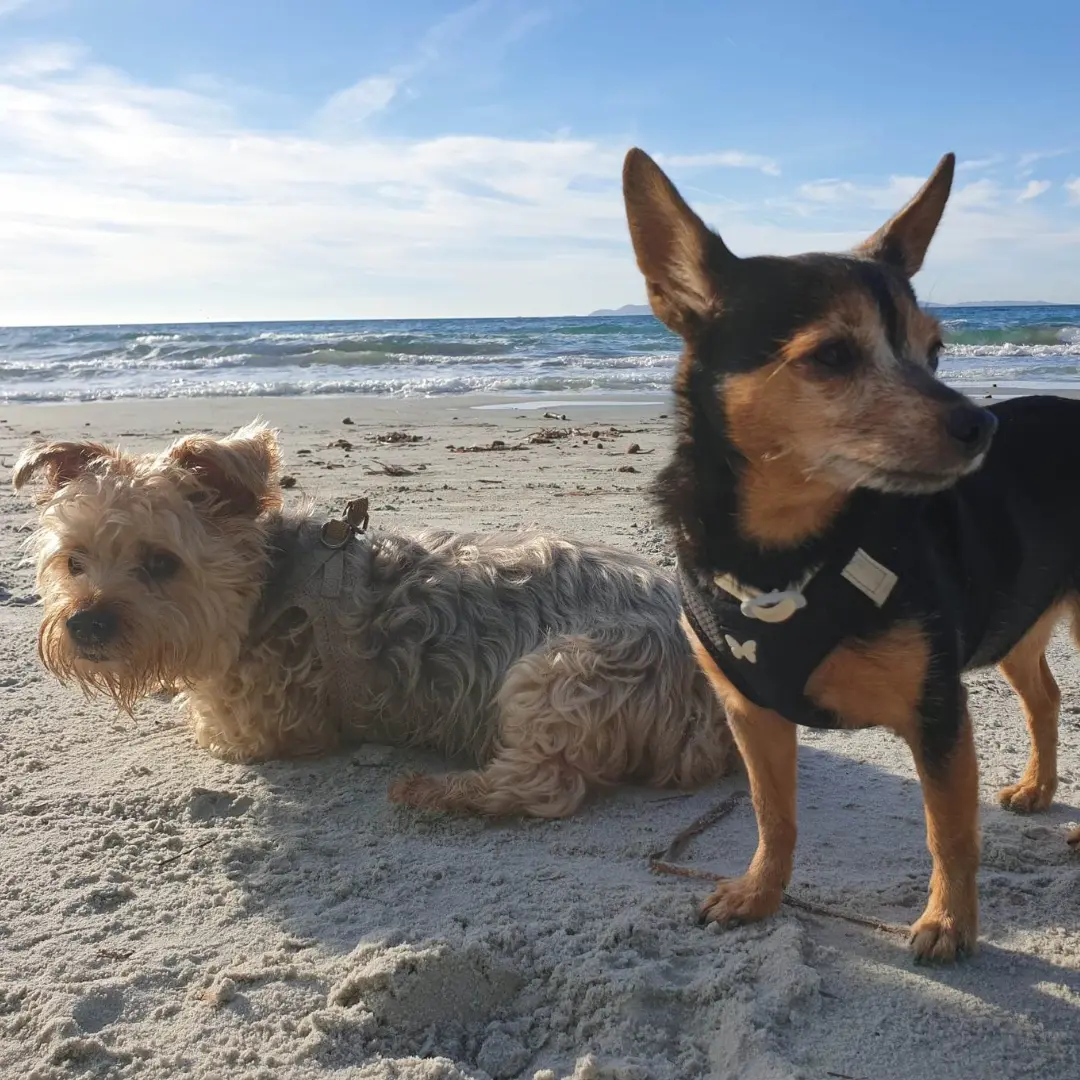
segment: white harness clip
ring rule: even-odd
[[[791,589],[782,591],[776,590],[743,600],[739,608],[743,616],[768,623],[780,623],[788,620],[799,610],[807,606],[807,601],[801,591]]]
[[[716,574],[713,581],[718,587],[740,601],[740,611],[744,617],[768,623],[779,623],[787,621],[798,611],[808,606],[803,591],[817,572],[815,567],[805,575],[802,580],[786,589],[764,592],[741,584],[729,574]]]

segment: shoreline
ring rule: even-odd
[[[230,395],[128,398],[0,403],[0,422],[25,410],[39,416],[51,410],[67,415],[74,408],[128,412],[195,414],[225,412],[232,417],[247,410],[253,416],[280,415],[285,408],[308,407],[319,417],[344,407],[347,415],[350,402],[357,415],[386,420],[424,410],[442,418],[461,411],[512,412],[539,414],[548,409],[583,414],[592,409],[612,410],[611,415],[638,415],[653,409],[669,410],[674,404],[670,391],[628,389],[624,390],[580,391],[539,391],[531,393],[488,392],[399,396],[343,393],[328,394]],[[973,383],[944,379],[945,384],[975,400],[996,400],[1040,394],[1080,399],[1080,380],[1069,382],[1002,381],[997,383]]]
[[[188,434],[206,425],[215,432],[237,427],[259,417],[276,426],[290,426],[300,414],[307,425],[336,429],[346,417],[358,425],[400,424],[405,425],[462,423],[488,426],[506,421],[515,431],[522,420],[543,426],[543,413],[549,411],[567,415],[572,423],[608,423],[670,413],[674,403],[670,394],[643,393],[611,396],[556,394],[540,399],[518,395],[477,394],[395,398],[357,395],[319,395],[146,399],[36,403],[0,406],[0,428],[50,430],[58,437],[73,437],[78,429],[71,424],[77,413],[79,426],[114,431],[153,427]]]

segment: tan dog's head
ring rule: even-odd
[[[16,463],[13,480],[17,490],[36,477],[45,480],[38,526],[30,542],[36,558],[37,580],[45,611],[38,637],[42,662],[58,677],[107,694],[127,710],[140,698],[163,687],[179,687],[226,669],[236,654],[260,588],[265,565],[261,515],[282,505],[279,481],[280,458],[275,434],[263,424],[253,424],[222,440],[201,434],[183,438],[160,454],[129,455],[95,442],[53,442],[28,447]]]
[[[947,155],[912,201],[859,248],[845,254],[812,254],[790,257],[736,257],[690,208],[658,166],[641,150],[630,150],[624,166],[624,194],[633,245],[654,313],[687,343],[676,387],[722,427],[738,455],[750,463],[786,458],[801,475],[846,491],[861,486],[889,492],[922,493],[941,490],[981,465],[996,428],[996,417],[938,381],[935,374],[943,340],[937,321],[919,308],[909,280],[920,268],[947,201],[954,171],[954,155]]]

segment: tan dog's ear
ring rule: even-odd
[[[276,433],[263,423],[256,422],[222,439],[200,434],[186,437],[176,443],[165,452],[165,458],[193,475],[201,489],[209,498],[211,511],[253,517],[264,511],[280,508],[283,502],[279,480],[281,457]]]
[[[671,329],[684,336],[709,317],[719,313],[724,279],[739,261],[691,209],[665,174],[645,152],[634,147],[626,156],[623,172],[623,189],[630,234],[638,265],[645,278],[649,301],[656,316]]]
[[[856,250],[860,253],[892,265],[910,278],[921,268],[927,251],[938,226],[950,194],[955,168],[955,155],[949,152],[941,160],[932,175],[905,207]]]
[[[45,491],[39,501],[48,501],[61,488],[81,476],[104,464],[116,460],[115,451],[99,442],[65,442],[39,443],[27,448],[16,461],[12,478],[15,491],[21,490],[39,471],[44,471]]]

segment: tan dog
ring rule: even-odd
[[[431,531],[412,536],[342,530],[328,547],[323,518],[283,511],[278,443],[272,431],[256,424],[225,439],[190,435],[158,454],[132,456],[93,442],[55,442],[29,448],[15,466],[16,489],[40,473],[46,480],[39,524],[32,541],[45,611],[39,637],[40,657],[56,676],[110,696],[124,710],[163,686],[185,689],[197,741],[222,757],[247,760],[310,754],[361,740],[424,747],[486,763],[479,771],[405,778],[390,795],[411,805],[493,814],[569,815],[592,786],[635,780],[655,785],[695,786],[727,772],[733,748],[723,713],[680,632],[678,591],[672,581],[639,557],[543,535],[473,536]]]

